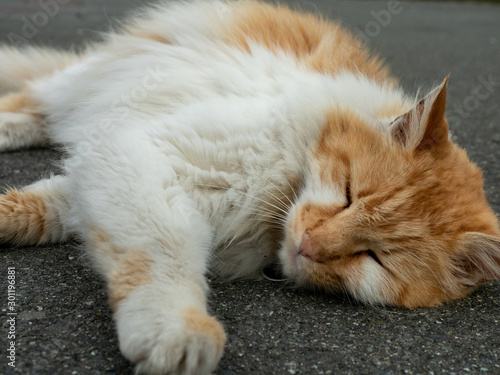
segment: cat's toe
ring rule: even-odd
[[[140,333],[142,328],[138,327],[134,338],[129,337],[126,344],[121,340],[121,349],[124,355],[136,364],[136,374],[160,375],[209,375],[216,367],[218,362],[222,355],[226,338],[223,328],[216,319],[205,314],[196,309],[187,309],[181,319],[171,320],[160,326],[151,327],[153,331]],[[143,325],[149,325],[145,321]]]

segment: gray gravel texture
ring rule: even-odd
[[[211,306],[214,314],[225,324],[229,339],[217,375],[260,374],[500,374],[500,282],[493,282],[483,286],[469,298],[449,303],[437,308],[425,308],[409,311],[396,308],[363,306],[346,296],[334,296],[302,291],[279,283],[237,281],[229,283],[212,282]],[[497,162],[500,158],[500,6],[491,4],[425,3],[402,3],[388,17],[380,18],[380,11],[390,9],[387,2],[351,1],[295,1],[302,9],[315,10],[363,34],[368,44],[386,58],[406,89],[414,92],[421,87],[426,90],[450,73],[448,114],[456,140],[469,151],[469,156],[484,169],[488,197],[496,212],[500,212],[500,169]],[[90,267],[77,243],[37,248],[13,248],[4,246],[0,251],[1,263],[0,271],[2,316],[0,374],[132,374],[132,366],[120,355],[103,283]],[[105,29],[110,22],[141,2],[129,0],[56,0],[63,5],[44,23],[42,1],[0,0],[0,40],[8,41],[10,32],[27,39],[31,43],[69,47],[97,37],[95,30]],[[56,152],[48,148],[0,154],[0,186],[22,186],[58,170],[50,163],[60,158]],[[6,275],[8,266],[16,266],[18,313],[16,331],[16,369],[7,367]],[[23,37],[24,21],[38,16],[39,25],[28,39]],[[481,82],[492,79],[496,82],[488,88]]]

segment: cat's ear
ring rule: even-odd
[[[417,151],[421,151],[435,148],[449,141],[448,126],[445,116],[448,75],[440,86],[433,90],[413,108],[408,112],[396,118],[391,125],[391,132],[394,139],[400,144],[407,148]]]
[[[500,279],[500,237],[493,236],[481,233],[472,232],[467,234],[461,239],[460,250],[453,261],[453,273],[459,282],[468,287],[472,287],[491,280]]]

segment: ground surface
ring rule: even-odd
[[[408,311],[390,308],[375,308],[353,303],[349,298],[327,296],[300,291],[272,282],[212,283],[212,309],[225,326],[230,337],[216,375],[249,374],[458,374],[481,373],[500,374],[500,281],[485,285],[469,298],[437,308]],[[500,6],[491,4],[419,3],[403,3],[381,18],[381,10],[389,8],[385,2],[297,1],[303,9],[316,10],[360,32],[371,46],[385,56],[404,86],[412,92],[421,86],[428,88],[450,73],[448,116],[457,141],[469,150],[470,157],[484,169],[488,197],[496,212],[500,212],[500,96]],[[0,374],[132,374],[132,367],[119,353],[102,282],[90,268],[75,243],[41,248],[3,248],[0,253],[2,289],[6,289],[7,266],[16,266],[19,305],[16,345],[16,370],[7,369],[5,356],[7,336],[6,294],[1,294],[2,317]],[[0,0],[0,40],[41,43],[66,47],[94,37],[92,30],[102,29],[113,18],[141,1],[119,0],[57,0],[68,4],[48,13],[40,4],[49,2]],[[0,186],[18,186],[34,181],[51,171],[50,161],[59,157],[48,149],[0,154]],[[26,22],[36,17],[39,26],[29,29]],[[483,82],[492,79],[497,83],[486,87]]]

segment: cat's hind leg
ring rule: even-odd
[[[0,152],[45,145],[47,142],[47,138],[44,127],[45,116],[40,110],[35,100],[31,96],[28,88],[22,91],[8,94],[0,98]]]
[[[41,146],[47,143],[47,136],[45,130],[45,119],[46,115],[30,90],[30,85],[38,79],[50,76],[77,62],[82,58],[79,54],[47,48],[27,47],[18,49],[6,46],[0,46],[0,152],[30,147]]]
[[[75,63],[81,59],[80,54],[74,52],[59,50],[52,48],[29,46],[20,48],[16,48],[6,45],[0,45],[0,95],[5,95],[9,93],[22,91],[26,86],[28,82],[44,77],[49,76],[55,72],[63,69]]]
[[[52,178],[43,180],[19,190],[15,189],[10,189],[0,196],[0,243],[12,243],[18,245],[32,245],[61,242],[69,238],[72,233],[67,222],[67,217],[70,209],[68,201],[67,187],[65,178],[61,176],[53,176]]]

